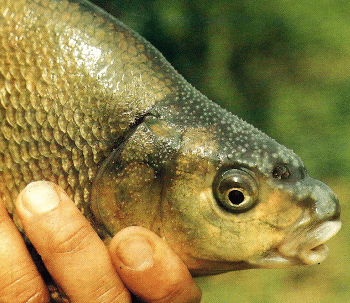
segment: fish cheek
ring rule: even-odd
[[[295,203],[291,202],[289,196],[279,191],[262,189],[259,203],[253,208],[244,213],[231,213],[223,209],[213,195],[211,182],[215,175],[215,169],[207,169],[206,178],[195,172],[193,174],[185,173],[180,177],[174,180],[166,197],[163,212],[163,225],[165,238],[179,255],[182,255],[190,269],[196,269],[196,266],[202,267],[213,262],[231,263],[234,268],[234,262],[246,261],[253,257],[261,255],[277,247],[300,217],[303,210]]]
[[[289,232],[292,227],[293,227],[294,223],[298,222],[303,212],[303,208],[299,205],[301,204],[295,202],[290,195],[280,190],[271,190],[268,194],[265,202],[257,206],[257,216],[261,216],[263,218],[263,222],[278,230]]]
[[[158,224],[160,221],[159,202],[161,189],[153,168],[146,163],[131,163],[121,168],[119,162],[113,167],[109,167],[94,183],[92,194],[92,210],[101,225],[107,230],[108,234],[112,236],[122,229],[128,226],[139,225],[159,233],[160,227]]]
[[[249,259],[266,253],[278,247],[288,233],[293,229],[295,225],[301,218],[303,210],[300,206],[291,199],[291,196],[278,190],[267,190],[262,196],[261,201],[251,210],[243,215],[240,219],[241,222],[236,222],[237,226],[244,224],[244,228],[240,227],[240,234],[245,240],[242,249],[246,252],[244,258]]]
[[[164,238],[185,262],[189,265],[195,258],[201,259],[211,255],[210,250],[203,241],[203,235],[208,228],[206,221],[201,210],[202,204],[208,202],[200,200],[204,198],[203,193],[208,191],[212,197],[211,190],[212,184],[216,171],[215,166],[208,160],[203,158],[199,159],[192,154],[187,155],[183,155],[178,158],[175,172],[171,178],[167,178],[167,183],[162,195],[162,222]],[[201,249],[205,246],[205,250]]]
[[[162,142],[163,136],[168,135],[176,146],[176,130],[168,126],[166,122],[150,116],[144,119],[144,122],[137,126],[123,144],[113,151],[101,166],[92,187],[91,204],[92,211],[98,221],[107,231],[112,236],[121,229],[128,226],[137,225],[147,228],[161,235],[161,213],[160,209],[162,186],[163,188],[163,175],[160,171],[160,164],[156,161],[166,162],[171,146],[164,152]]]

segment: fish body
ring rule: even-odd
[[[14,201],[19,192],[32,180],[49,180],[58,184],[68,193],[102,238],[107,239],[126,226],[141,225],[152,230],[164,238],[187,265],[193,274],[208,274],[253,267],[278,267],[299,264],[316,264],[327,256],[327,248],[323,243],[340,229],[340,207],[336,196],[328,186],[308,175],[303,163],[297,155],[265,134],[209,100],[183,79],[156,49],[144,39],[117,20],[87,1],[29,0],[0,0],[0,196],[21,231],[20,223],[15,214]]]

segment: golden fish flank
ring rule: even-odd
[[[150,44],[123,24],[87,1],[29,0],[12,1],[0,0],[0,193],[10,214],[14,214],[13,202],[20,190],[31,181],[44,179],[54,181],[64,188],[103,238],[112,237],[120,228],[135,224],[145,226],[162,236],[186,263],[193,274],[207,274],[252,267],[274,267],[318,263],[327,256],[327,248],[323,243],[340,230],[340,209],[338,199],[327,185],[308,176],[302,161],[291,151],[244,121],[222,109],[188,84]]]

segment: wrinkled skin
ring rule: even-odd
[[[213,103],[187,83],[151,45],[118,21],[86,1],[28,0],[11,1],[0,0],[0,194],[20,230],[13,203],[19,191],[32,181],[46,179],[58,184],[69,194],[99,234],[106,242],[122,228],[132,225],[144,226],[162,236],[186,264],[193,274],[208,274],[253,267],[273,267],[318,263],[327,256],[327,247],[322,244],[340,229],[340,207],[336,196],[327,185],[308,176],[302,161],[291,151],[252,126]]]

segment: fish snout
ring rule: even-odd
[[[307,207],[310,207],[312,211],[311,212],[312,220],[318,222],[332,221],[339,220],[340,216],[340,204],[338,199],[336,195],[330,187],[324,183],[318,180],[309,177],[308,183],[309,183],[311,189],[310,194],[306,200],[304,201]]]
[[[309,211],[305,211],[300,221],[294,227],[278,247],[278,251],[283,260],[287,260],[292,264],[298,264],[298,263],[311,265],[322,262],[328,256],[328,248],[324,243],[334,236],[341,229],[340,214],[340,206],[338,198],[329,186],[318,180],[309,177],[305,181],[305,185],[308,189],[307,197],[301,200],[302,205]]]

